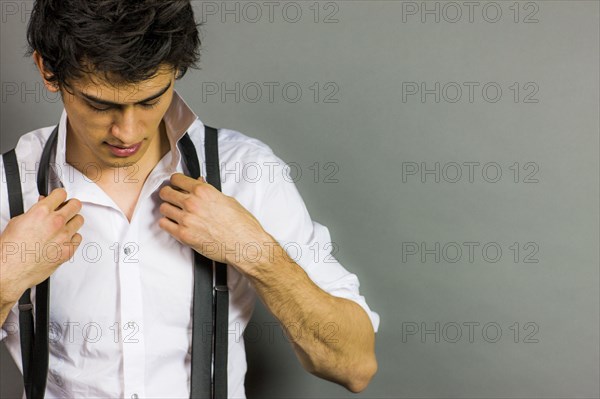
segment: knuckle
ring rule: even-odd
[[[204,195],[205,191],[204,192],[204,187],[201,185],[197,185],[193,188],[192,192],[195,196],[199,196],[200,197]]]
[[[51,212],[51,211],[50,207],[44,204],[45,203],[37,202],[31,209],[32,214],[36,217],[44,217],[48,216]]]
[[[193,212],[197,210],[198,206],[196,202],[195,198],[190,196],[182,201],[185,210],[186,209],[188,211]]]
[[[53,227],[57,229],[58,229],[64,226],[66,222],[66,217],[60,214],[57,214],[52,217],[52,221],[51,222]]]
[[[189,229],[181,229],[180,233],[180,237],[183,242],[187,244],[191,243],[193,240],[193,236]]]
[[[159,197],[163,200],[168,191],[169,187],[170,186],[163,186],[159,191]]]
[[[194,219],[193,215],[187,214],[185,214],[181,219],[181,224],[184,226],[188,227],[193,225],[193,219]]]
[[[168,204],[165,202],[163,202],[159,207],[159,211],[161,214],[165,214],[165,213],[168,209]]]

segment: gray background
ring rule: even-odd
[[[356,1],[276,3],[272,22],[261,0],[262,16],[244,2],[218,2],[203,10],[201,2],[194,2],[198,21],[204,19],[202,70],[190,72],[176,87],[205,123],[235,129],[266,142],[286,162],[296,162],[303,174],[296,183],[313,218],[329,227],[342,264],[360,277],[362,294],[382,318],[377,340],[378,372],[368,389],[357,396],[304,372],[282,334],[264,335],[249,347],[248,397],[261,398],[409,398],[566,398],[599,397],[599,110],[599,2],[591,1],[486,2],[477,2],[471,22],[464,2],[439,2],[439,23],[432,14],[421,21],[422,8],[434,9],[437,2]],[[57,123],[62,108],[60,102],[44,91],[32,62],[22,57],[27,14],[32,2],[3,2],[1,32],[1,151],[9,150],[24,132]],[[2,346],[1,397],[19,396],[19,378],[8,354]],[[205,88],[223,83],[247,88],[237,103],[233,96],[208,95]],[[440,83],[440,99],[403,94],[403,87],[415,87],[411,82],[431,88]],[[260,306],[252,320],[261,328],[273,321]],[[439,183],[433,174],[405,174],[412,167],[433,169],[439,163]],[[287,83],[297,84],[304,92],[296,103],[292,88],[285,98],[281,89]],[[238,22],[233,15],[210,15],[225,8],[241,10]],[[279,82],[272,103],[263,82]],[[252,81],[264,88],[262,100],[252,102],[256,94]],[[480,162],[470,180],[468,162]],[[433,332],[421,336],[422,329],[434,330],[438,325],[439,343]],[[454,103],[457,85],[463,89],[462,98]],[[474,245],[473,259],[469,259],[468,245]],[[414,242],[420,252],[410,254]],[[472,100],[467,85],[475,87]],[[497,8],[503,13],[495,23]],[[303,15],[295,22],[297,8]],[[455,4],[463,11],[458,18]],[[495,99],[498,86],[503,94]],[[463,174],[457,177],[457,163]]]

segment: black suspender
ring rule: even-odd
[[[193,320],[191,377],[190,398],[195,399],[207,398],[222,399],[227,398],[228,311],[227,265],[212,261],[193,250],[194,265]],[[49,278],[36,286],[35,332],[34,327],[30,294],[31,290],[27,289],[19,300],[19,312],[20,336],[25,392],[27,399],[43,398],[45,393],[48,368]],[[23,213],[23,202],[18,162],[15,151],[11,150],[3,155],[9,198],[10,217],[13,218]],[[218,130],[205,125],[206,181],[221,191],[218,149]],[[41,159],[37,179],[39,194],[48,196],[48,177],[51,152],[57,140],[58,130],[57,125],[46,143]],[[200,165],[194,145],[187,132],[178,144],[190,176],[195,179],[200,178]],[[213,326],[208,337],[203,334],[207,325]]]
[[[191,398],[227,398],[228,308],[227,269],[225,264],[213,261],[194,251],[194,291],[193,314],[192,357],[191,373],[192,377],[191,386]],[[221,192],[219,165],[217,129],[206,127],[205,142],[205,152],[207,177],[206,181]],[[183,154],[191,177],[197,179],[201,174],[195,147],[187,134],[178,143],[180,150]],[[204,326],[213,325],[209,339],[203,335]],[[211,376],[211,368],[214,358],[214,374]],[[201,306],[212,302],[212,307]],[[215,283],[213,291],[213,271],[215,278]]]

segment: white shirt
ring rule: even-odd
[[[176,92],[164,119],[171,149],[156,166],[146,180],[130,223],[112,199],[91,180],[65,161],[67,114],[63,111],[59,126],[57,150],[53,158],[57,177],[50,179],[51,189],[64,186],[69,198],[77,198],[84,204],[80,213],[86,221],[80,231],[83,241],[72,259],[60,266],[50,279],[49,373],[45,397],[189,398],[191,358],[193,263],[192,250],[178,242],[158,226],[160,199],[157,192],[175,172],[187,173],[176,143],[187,131],[195,145],[204,178],[204,125]],[[222,186],[222,192],[237,199],[286,250],[318,286],[332,295],[353,300],[367,312],[376,332],[379,324],[379,315],[371,310],[359,292],[359,281],[331,256],[332,245],[328,228],[312,220],[284,162],[263,142],[232,130],[220,129],[218,138]],[[229,310],[228,394],[233,398],[245,398],[244,379],[247,368],[242,334],[251,316],[257,296],[249,281],[228,265]],[[37,202],[36,172],[44,145],[54,127],[46,127],[23,135],[15,148],[19,159],[25,211]],[[2,328],[1,337],[22,373],[22,367],[18,326],[18,308],[15,304]],[[0,227],[3,231],[10,218],[4,168],[0,161],[2,178]],[[125,184],[128,176],[124,173],[114,179]],[[35,288],[31,299],[35,305]]]

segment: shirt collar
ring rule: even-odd
[[[180,152],[177,146],[177,142],[181,139],[198,117],[178,93],[174,90],[172,101],[163,118],[170,146],[171,160],[168,167],[172,170],[175,170],[181,158]],[[58,139],[55,161],[56,165],[67,165],[66,160],[67,113],[64,108],[59,124]]]
[[[63,110],[58,129],[58,135],[53,167],[51,168],[52,184],[54,188],[62,186],[67,190],[68,198],[76,198],[83,202],[88,202],[118,208],[111,198],[96,184],[88,184],[93,182],[72,166],[66,163],[67,127],[67,112]],[[172,101],[163,118],[171,150],[161,159],[150,174],[149,178],[153,187],[162,179],[178,171],[183,171],[181,164],[181,154],[177,144],[188,130],[192,128],[197,119],[199,125],[203,125],[196,115],[180,96],[174,91]]]

